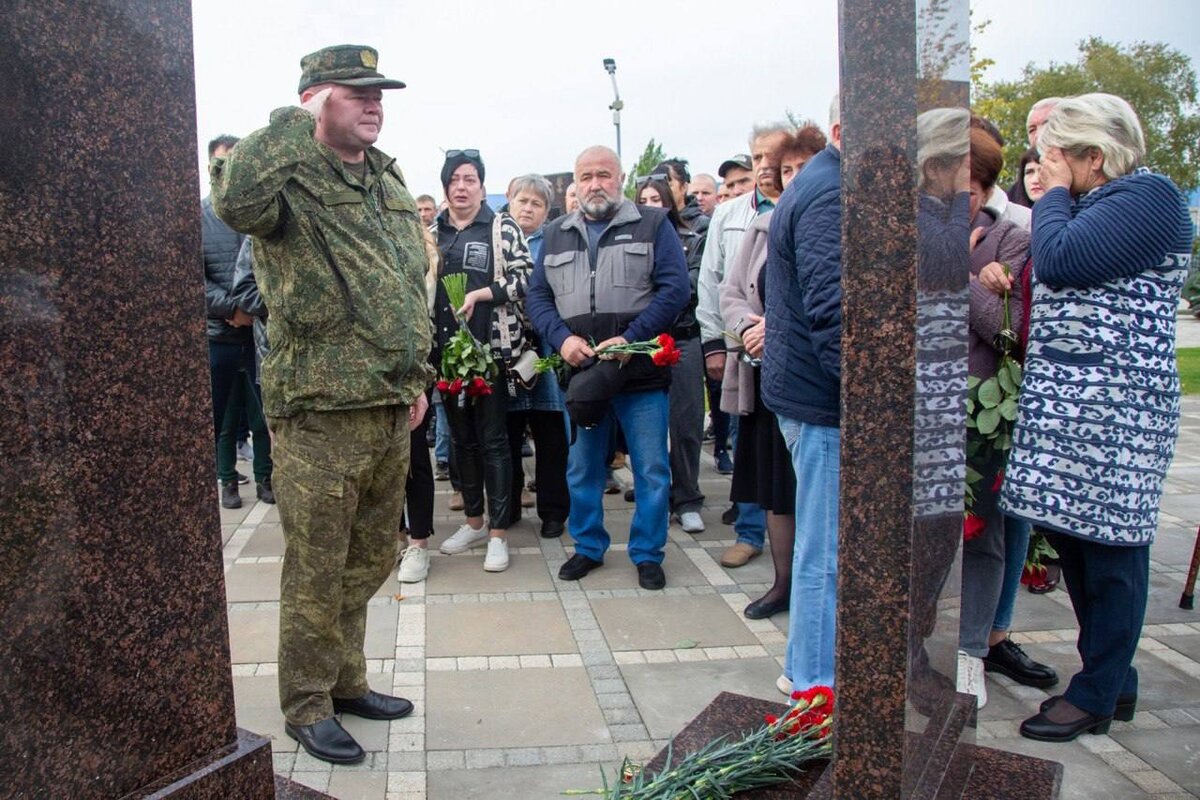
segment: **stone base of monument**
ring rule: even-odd
[[[914,789],[906,793],[908,797],[932,800],[1004,800],[1019,797],[1023,800],[1055,800],[1059,794],[1063,770],[1059,763],[959,742],[958,737],[970,712],[963,704],[944,710],[940,719],[932,720],[925,735],[910,734],[909,753],[926,758]],[[758,727],[767,714],[781,715],[788,708],[781,704],[723,691],[672,740],[671,749],[677,759],[723,735],[735,736]],[[800,798],[819,800],[832,797],[830,761],[817,761],[790,783],[737,794],[738,800],[776,800]],[[650,774],[661,771],[665,764],[667,752],[665,747],[644,768]]]

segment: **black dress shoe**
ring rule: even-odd
[[[985,671],[1002,673],[1022,685],[1039,688],[1048,688],[1058,683],[1058,676],[1051,667],[1034,661],[1025,653],[1021,647],[1008,637],[990,648],[987,655],[983,657]]]
[[[565,526],[562,521],[554,520],[543,520],[540,530],[540,534],[541,538],[556,538],[561,537],[565,530]]]
[[[724,525],[732,525],[737,521],[738,515],[738,508],[736,504],[733,504],[721,514],[721,520]]]
[[[1136,710],[1137,694],[1120,694],[1117,699],[1113,716],[1113,720],[1124,721],[1132,721]],[[1056,695],[1047,699],[1040,704],[1040,711],[1045,711],[1059,699],[1063,696],[1061,695]]]
[[[1054,742],[1065,742],[1072,741],[1084,732],[1099,735],[1107,734],[1112,720],[1112,716],[1100,716],[1084,712],[1082,717],[1072,722],[1058,723],[1051,721],[1044,711],[1024,721],[1020,726],[1020,733],[1023,737],[1039,741]]]
[[[653,562],[643,562],[636,565],[637,566],[639,587],[648,590],[662,590],[665,586],[665,575],[661,565]]]
[[[337,719],[331,717],[313,724],[302,726],[285,723],[285,731],[292,738],[299,742],[303,749],[315,758],[332,763],[343,764],[356,763],[365,759],[365,752],[352,736],[345,730]]]
[[[414,705],[407,699],[387,695],[371,690],[360,698],[348,699],[332,698],[333,708],[336,713],[349,714],[364,718],[378,720],[392,720],[404,717],[411,713]]]
[[[602,566],[603,562],[594,560],[584,555],[576,553],[560,568],[558,575],[561,580],[570,581],[579,580],[598,567]]]
[[[745,617],[749,619],[765,619],[789,609],[790,598],[784,597],[774,601],[768,601],[764,598],[760,598],[747,605],[743,612]]]

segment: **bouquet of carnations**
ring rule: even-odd
[[[817,686],[791,694],[792,705],[783,716],[767,715],[762,726],[733,742],[723,736],[674,763],[669,749],[664,767],[653,777],[647,776],[640,767],[625,759],[617,780],[610,786],[606,777],[602,789],[564,791],[565,795],[598,795],[608,800],[674,800],[678,798],[730,798],[739,792],[775,785],[796,777],[809,762],[832,756],[832,744],[829,737],[833,726],[834,694],[830,687]]]
[[[454,398],[459,407],[464,406],[467,398],[489,395],[493,390],[488,380],[496,370],[488,348],[475,338],[457,312],[465,302],[467,276],[463,272],[442,277],[442,282],[458,324],[458,329],[449,339],[443,349],[441,359],[441,377],[435,386],[443,396]]]
[[[1018,411],[1018,397],[1022,376],[1021,366],[1014,355],[1019,339],[1012,329],[1009,293],[1005,291],[1003,327],[993,340],[993,346],[1001,353],[996,374],[985,380],[968,376],[966,459],[966,474],[964,522],[963,533],[965,542],[983,534],[986,523],[974,510],[977,489],[986,472],[999,462],[1001,467],[993,482],[992,492],[999,491],[1003,477],[1003,463],[1012,444],[1012,434]]]
[[[595,351],[598,357],[626,355],[649,355],[656,366],[665,367],[674,365],[680,360],[681,354],[674,339],[666,332],[652,339],[630,343],[610,345]],[[539,373],[561,370],[564,363],[560,355],[555,353],[539,359],[535,362],[535,370]],[[596,342],[590,342],[594,349]]]

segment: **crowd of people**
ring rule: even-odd
[[[690,534],[705,530],[699,479],[707,407],[715,468],[733,477],[723,520],[736,535],[719,562],[734,570],[770,549],[775,581],[743,611],[752,620],[791,612],[781,689],[834,684],[841,395],[841,118],[836,96],[824,131],[817,123],[754,125],[746,145],[710,174],[691,175],[686,159],[670,158],[635,180],[632,200],[617,153],[600,145],[581,150],[564,198],[539,174],[509,179],[502,210],[487,205],[485,158],[476,149],[447,150],[441,172],[443,200],[411,194],[395,162],[373,146],[382,125],[382,91],[404,86],[382,76],[371,48],[339,45],[304,57],[298,105],[274,111],[269,125],[240,141],[224,136],[210,145],[212,194],[202,205],[217,470],[222,505],[238,506],[237,441],[251,434],[257,498],[279,504],[286,542],[280,606],[280,695],[289,733],[317,758],[346,763],[363,755],[334,712],[391,720],[411,712],[411,702],[369,690],[362,653],[366,604],[398,559],[401,583],[429,576],[436,481],[450,481],[462,522],[439,543],[440,552],[457,556],[482,547],[484,572],[509,567],[507,530],[534,508],[543,538],[570,535],[575,549],[557,576],[572,582],[603,566],[611,540],[604,518],[603,494],[622,491],[633,506],[627,552],[644,590],[664,588],[664,548],[672,519]],[[936,109],[918,119],[918,184],[923,208],[957,232],[969,277],[969,373],[980,380],[997,374],[1003,336],[1017,329],[1025,376],[1010,456],[993,461],[972,506],[982,523],[965,538],[957,688],[987,702],[984,673],[995,670],[1029,686],[1052,687],[1059,677],[1008,638],[1032,524],[1053,542],[1080,625],[1081,672],[1021,729],[1028,737],[1058,742],[1133,716],[1138,682],[1132,660],[1146,603],[1148,552],[1180,408],[1173,347],[1175,309],[1193,235],[1183,198],[1167,179],[1144,170],[1145,144],[1135,112],[1119,97],[1095,94],[1043,100],[1030,111],[1029,145],[1008,193],[999,188],[1003,141],[993,125],[960,109]],[[612,470],[626,464],[633,486],[619,487]]]

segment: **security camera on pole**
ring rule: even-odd
[[[620,113],[624,106],[623,102],[620,98],[615,76],[616,68],[615,60],[611,58],[605,58],[603,61],[603,66],[611,78],[614,92],[614,101],[609,107],[613,112],[613,121],[616,131],[616,149],[619,159],[621,159]]]

